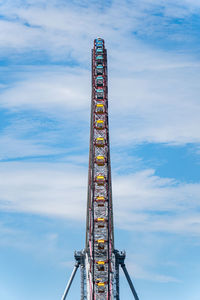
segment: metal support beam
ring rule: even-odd
[[[115,280],[116,288],[115,293],[116,291],[115,298],[116,300],[120,300],[119,285],[119,254],[117,250],[114,250],[115,256]]]
[[[132,282],[128,272],[124,263],[122,264],[121,265],[121,266],[123,270],[127,280],[129,284],[131,290],[134,296],[135,300],[139,300],[138,296]]]
[[[120,264],[123,270],[127,280],[132,292],[135,299],[135,300],[139,300],[138,296],[132,282],[128,272],[125,265],[125,261],[126,253],[123,251],[114,250],[115,258],[115,274],[116,292],[116,297],[115,295],[116,300],[118,300],[120,299],[119,290],[119,266]]]
[[[89,170],[88,171],[88,190],[86,232],[86,244],[84,250],[75,252],[74,256],[76,264],[61,300],[65,300],[70,288],[78,268],[80,267],[81,281],[81,300],[98,300],[102,299],[111,300],[120,300],[120,266],[121,266],[133,294],[135,300],[139,300],[128,272],[124,263],[126,255],[124,251],[119,251],[114,249],[114,237],[113,216],[112,193],[111,167],[110,156],[109,126],[108,109],[108,93],[107,52],[103,38],[98,38],[94,40],[94,46],[92,50],[92,86],[90,130]]]
[[[84,279],[85,271],[85,265],[84,261],[85,257],[85,253],[83,249],[82,251],[75,251],[74,255],[76,263],[70,278],[67,285],[64,293],[62,297],[62,300],[65,300],[66,298],[72,283],[78,268],[81,266],[81,300],[84,300],[84,296],[85,292],[84,287],[84,283],[85,277]]]
[[[81,277],[81,300],[84,300],[84,266],[81,265],[80,269]]]
[[[78,262],[79,260],[80,265],[80,269],[81,281],[81,300],[85,300],[85,255],[84,251],[80,252],[75,252],[75,258]]]
[[[65,300],[70,288],[76,273],[79,266],[79,263],[78,262],[76,263],[70,278],[67,285],[63,295],[62,298],[62,300]]]

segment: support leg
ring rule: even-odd
[[[81,278],[81,300],[84,300],[85,298],[84,281],[86,279],[84,278],[85,274],[84,275],[85,270],[83,265],[80,266]]]
[[[62,298],[62,300],[65,300],[70,288],[76,273],[79,266],[79,263],[76,263],[70,278],[67,285],[63,295]]]
[[[134,287],[128,272],[124,263],[122,264],[121,265],[121,266],[123,270],[125,275],[130,287],[135,299],[135,300],[139,300],[139,299]]]
[[[120,299],[119,294],[119,263],[117,259],[116,258],[115,267],[115,273],[116,279],[115,277],[116,285],[116,300],[119,300]]]

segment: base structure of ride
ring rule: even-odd
[[[112,197],[111,174],[109,134],[108,111],[107,62],[107,52],[105,48],[103,39],[99,38],[94,40],[94,47],[92,50],[92,88],[91,111],[90,140],[89,161],[88,184],[87,216],[86,221],[86,244],[84,250],[75,252],[75,266],[64,293],[61,300],[66,300],[70,288],[78,268],[80,268],[81,280],[80,279],[81,300],[120,300],[120,265],[123,270],[135,300],[139,300],[125,264],[125,252],[119,251],[114,248],[114,237],[113,216]]]

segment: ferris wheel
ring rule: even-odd
[[[91,109],[90,140],[89,160],[88,183],[87,215],[86,220],[86,242],[84,250],[75,253],[75,259],[76,263],[70,279],[61,300],[65,300],[67,296],[78,267],[80,267],[81,273],[81,300],[120,300],[119,289],[119,266],[121,265],[127,279],[135,300],[139,300],[130,277],[127,270],[124,262],[125,258],[125,252],[118,251],[114,247],[113,213],[112,198],[111,173],[110,152],[109,133],[108,110],[108,91],[107,68],[107,51],[105,47],[104,39],[98,38],[94,40],[94,46],[92,50],[92,86]]]

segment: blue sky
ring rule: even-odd
[[[115,248],[127,250],[127,265],[141,300],[199,300],[200,290],[199,282],[200,272],[200,177],[199,173],[200,155],[200,106],[199,102],[200,88],[200,58],[199,54],[200,4],[198,0],[116,0],[112,1],[12,0],[2,0],[0,6],[0,119],[0,261],[0,299],[9,300],[60,299],[73,266],[73,251],[84,248],[88,157],[91,83],[90,76],[91,49],[94,37],[104,37],[108,51],[110,128],[115,232]],[[122,274],[121,279],[121,299],[133,299]],[[79,299],[79,280],[78,276],[67,299]]]

